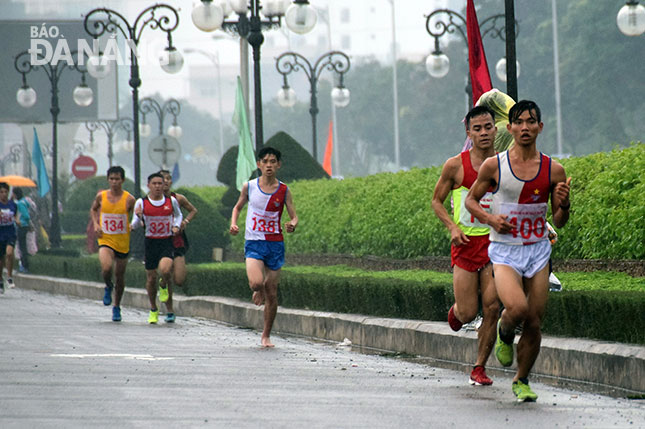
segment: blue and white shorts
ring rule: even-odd
[[[284,260],[285,250],[283,241],[248,240],[245,243],[245,257],[260,260],[264,262],[265,266],[274,271],[279,270],[284,264]]]
[[[488,253],[492,263],[495,265],[506,265],[511,267],[521,276],[527,278],[531,278],[547,265],[551,254],[551,244],[547,239],[533,244],[527,245],[513,245],[497,242],[491,242],[488,249]]]

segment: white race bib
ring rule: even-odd
[[[497,234],[498,241],[510,244],[531,244],[548,238],[548,231],[546,223],[547,203],[529,204],[501,203],[499,213],[507,216],[507,222],[511,223],[515,228],[511,233],[505,234]]]
[[[172,236],[172,216],[145,216],[145,224],[146,228],[145,232],[145,236],[151,238],[166,238]]]
[[[0,212],[0,226],[8,226],[13,225],[14,221],[14,218],[15,214],[11,210],[11,209],[6,208],[8,209],[2,209]]]
[[[278,212],[271,212],[267,211],[262,214],[261,213],[253,212],[249,224],[250,229],[255,232],[274,234],[280,233],[279,217],[280,213]]]
[[[123,234],[127,233],[127,215],[123,214],[103,213],[101,215],[101,228],[104,234],[110,234],[108,235],[119,234]]]

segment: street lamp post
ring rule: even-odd
[[[288,27],[293,31],[300,34],[308,33],[315,25],[317,17],[315,10],[310,6],[308,0],[294,0],[290,7],[289,0],[264,0],[262,6],[260,0],[203,0],[192,10],[192,17],[194,24],[202,31],[213,31],[221,28],[230,33],[237,34],[248,41],[253,51],[254,77],[254,106],[256,151],[264,145],[263,132],[261,81],[260,54],[261,46],[264,40],[262,29],[278,28],[281,24],[281,19],[284,15]],[[232,9],[238,16],[238,21],[228,21],[224,20],[226,13]],[[259,13],[263,9],[262,13],[263,17]]]
[[[37,100],[37,95],[34,89],[27,84],[27,76],[31,71],[43,70],[51,86],[51,97],[50,110],[52,117],[52,186],[51,190],[52,204],[50,240],[52,248],[59,248],[61,244],[61,235],[58,208],[58,137],[57,131],[58,125],[58,116],[60,112],[58,83],[65,70],[77,70],[81,75],[81,83],[73,90],[73,98],[76,104],[83,107],[89,106],[93,100],[93,90],[86,85],[86,78],[87,68],[79,63],[77,51],[71,52],[71,57],[78,59],[70,64],[65,61],[51,62],[41,65],[32,65],[31,60],[31,52],[23,51],[15,57],[14,65],[16,70],[22,74],[23,86],[17,91],[17,101],[23,107],[28,108],[33,106]]]
[[[130,140],[130,134],[133,130],[133,121],[128,118],[122,118],[118,120],[104,121],[94,121],[86,122],[85,125],[90,134],[90,142],[93,142],[94,136],[94,132],[100,129],[104,131],[107,137],[108,149],[107,155],[108,157],[109,167],[112,167],[114,154],[113,147],[113,140],[119,128],[127,133],[127,140]]]
[[[6,173],[6,163],[9,162],[16,164],[20,161],[23,151],[22,144],[16,143],[10,147],[9,153],[0,161],[0,174],[5,175]]]
[[[216,76],[217,81],[218,103],[219,134],[219,146],[221,157],[224,153],[223,119],[222,98],[221,75],[219,53],[217,50],[216,54],[203,50],[199,49],[188,48],[183,51],[187,53],[201,54],[210,60],[216,69],[217,77]]]
[[[278,95],[278,101],[284,107],[292,107],[296,102],[294,90],[289,87],[287,76],[293,72],[301,70],[306,74],[310,87],[310,107],[309,111],[312,119],[312,156],[317,162],[317,115],[319,111],[317,99],[317,84],[323,70],[335,71],[339,78],[339,85],[332,90],[332,98],[335,105],[339,107],[346,107],[350,100],[350,92],[343,84],[344,74],[350,69],[350,61],[348,56],[340,51],[330,51],[317,59],[313,66],[304,56],[294,52],[287,52],[280,55],[276,60],[276,67],[279,73],[283,75],[283,86]]]
[[[449,70],[449,58],[441,51],[439,39],[447,34],[459,34],[467,45],[466,20],[461,14],[449,9],[437,9],[427,16],[426,23],[427,32],[434,38],[434,51],[427,57],[426,66],[429,74],[437,79],[446,75]],[[519,24],[512,16],[511,21],[515,23],[514,29],[508,30],[509,9],[513,9],[511,0],[511,8],[507,7],[507,13],[490,16],[479,23],[482,40],[488,33],[493,38],[497,38],[506,41],[506,57],[499,61],[496,68],[499,79],[507,82],[507,94],[517,100],[517,65],[515,53],[515,39],[519,31]],[[469,101],[469,109],[473,104],[469,74],[466,89]]]
[[[113,34],[119,31],[127,40],[127,45],[130,49],[130,78],[129,82],[132,92],[133,131],[134,145],[134,161],[135,197],[140,197],[141,191],[140,150],[139,114],[139,88],[141,84],[139,69],[139,61],[136,51],[139,45],[143,31],[148,27],[154,30],[161,30],[167,34],[168,45],[160,59],[162,68],[169,73],[176,73],[180,71],[183,65],[183,58],[180,53],[172,44],[172,33],[177,27],[179,23],[179,16],[177,10],[167,4],[156,4],[143,10],[137,17],[132,24],[121,14],[111,9],[103,8],[92,9],[85,17],[84,24],[86,32],[96,39],[100,37],[107,32]],[[99,57],[88,63],[90,75],[104,77],[109,71],[109,59]]]
[[[183,133],[182,129],[177,123],[177,117],[180,113],[181,109],[180,103],[175,99],[170,99],[160,105],[154,98],[143,98],[140,104],[140,112],[142,116],[142,120],[140,132],[142,137],[148,137],[151,133],[151,127],[147,122],[145,117],[149,114],[154,113],[158,120],[159,126],[157,140],[153,140],[148,147],[148,152],[153,162],[157,160],[160,167],[167,170],[174,161],[179,158],[180,152],[180,146],[178,140]],[[167,115],[172,115],[173,119],[172,123],[164,135],[164,121]],[[168,153],[174,152],[173,161],[169,162]],[[157,159],[158,154],[162,155]]]

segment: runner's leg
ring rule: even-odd
[[[103,279],[106,286],[113,287],[112,278],[112,268],[115,258],[114,251],[108,247],[103,246],[99,248],[99,258],[101,269],[101,274]]]
[[[476,272],[470,272],[454,264],[453,271],[453,288],[455,299],[454,313],[458,320],[464,324],[474,320],[478,313],[479,307],[478,290],[479,274]]]
[[[280,270],[273,271],[275,270],[266,269],[266,278],[264,284],[265,309],[264,310],[264,326],[262,334],[262,347],[274,347],[270,340],[270,335],[277,312],[278,302],[277,291],[280,275]]]
[[[258,306],[263,304],[265,299],[265,290],[264,277],[265,273],[264,262],[261,260],[246,257],[246,270],[250,288],[253,292],[253,302]]]
[[[173,260],[173,277],[174,285],[181,287],[184,283],[186,279],[187,272],[186,271],[186,267],[185,256],[175,256]]]
[[[174,313],[173,309],[172,288],[172,283],[171,278],[173,266],[173,259],[168,257],[162,257],[159,263],[160,274],[163,280],[164,284],[166,284],[168,289],[168,299],[165,303],[166,307],[168,313]]]
[[[496,337],[496,325],[499,315],[499,302],[494,280],[492,276],[492,264],[489,264],[479,271],[479,281],[482,300],[482,307],[483,319],[478,331],[478,352],[476,365],[486,366],[485,365],[494,345]]]
[[[128,258],[115,258],[115,287],[114,306],[120,307],[121,300],[124,292],[125,286],[125,273],[128,261]]]

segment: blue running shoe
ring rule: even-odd
[[[174,313],[169,313],[166,315],[165,322],[168,323],[174,323],[175,321],[175,317]]]
[[[116,322],[120,322],[122,320],[121,315],[120,307],[114,306],[113,308],[113,312],[112,321]]]
[[[112,301],[112,293],[113,287],[110,285],[106,285],[105,289],[103,290],[105,291],[103,299],[103,303],[106,307],[107,306],[111,305]]]

